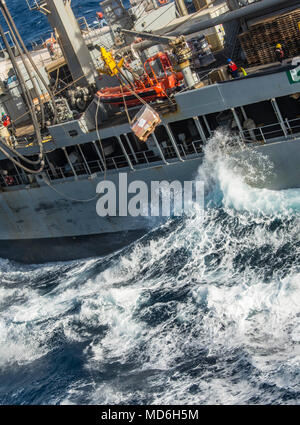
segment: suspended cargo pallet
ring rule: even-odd
[[[159,114],[152,108],[146,104],[142,108],[136,115],[133,119],[131,123],[131,128],[134,133],[140,140],[145,142],[151,133],[153,133],[156,127],[161,121]]]

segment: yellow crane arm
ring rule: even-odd
[[[105,68],[98,68],[98,72],[112,76],[116,75],[119,71],[119,70],[123,65],[124,61],[124,57],[117,63],[114,59],[112,53],[108,51],[103,47],[100,47],[101,56],[103,61],[105,65]]]

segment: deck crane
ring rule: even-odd
[[[178,67],[183,74],[186,86],[192,88],[195,84],[194,78],[191,70],[190,63],[192,56],[192,52],[186,43],[185,36],[198,32],[217,25],[250,16],[257,16],[269,12],[270,9],[278,9],[297,4],[299,0],[263,0],[265,1],[255,2],[242,7],[207,20],[201,20],[197,22],[197,15],[193,19],[190,15],[187,19],[191,22],[189,26],[184,28],[174,30],[164,35],[155,34],[119,28],[119,31],[123,34],[140,37],[145,40],[135,44],[134,47],[135,51],[142,51],[156,44],[168,44],[170,47],[177,61]]]

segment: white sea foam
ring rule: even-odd
[[[133,399],[160,404],[248,403],[259,396],[262,403],[280,402],[280,394],[276,390],[300,391],[299,380],[300,359],[299,354],[300,330],[299,326],[300,274],[299,265],[295,260],[299,254],[299,201],[300,191],[273,192],[248,186],[243,175],[233,172],[230,160],[221,152],[212,149],[206,153],[206,161],[199,171],[199,177],[205,180],[211,191],[208,195],[210,202],[203,219],[192,210],[190,217],[175,224],[171,221],[162,226],[163,234],[136,244],[130,250],[106,259],[106,266],[101,259],[19,269],[8,262],[1,262],[0,278],[5,285],[0,291],[0,369],[16,362],[21,365],[32,362],[56,348],[52,336],[59,331],[67,342],[87,342],[84,349],[85,369],[91,378],[71,383],[63,397],[55,398],[54,403],[72,404],[84,399],[91,403],[130,403]],[[113,364],[120,365],[132,364],[130,371],[113,373]],[[260,389],[261,384],[274,386],[273,395]],[[54,276],[55,285],[52,289],[46,290],[48,277]],[[108,369],[112,378],[99,379],[98,373],[106,374]],[[45,288],[31,283],[45,281]],[[279,220],[280,224],[274,227],[274,221]]]

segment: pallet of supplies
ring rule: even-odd
[[[153,133],[156,127],[161,121],[159,114],[149,105],[144,105],[138,113],[136,114],[131,123],[131,128],[134,133],[140,140],[145,142],[151,133]]]

